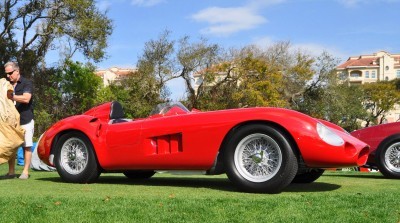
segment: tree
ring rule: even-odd
[[[97,92],[101,85],[101,78],[94,74],[95,68],[89,64],[85,65],[78,62],[67,61],[64,67],[56,73],[58,81],[58,89],[59,97],[61,97],[61,105],[63,108],[63,113],[67,115],[72,115],[82,113],[95,105],[95,99],[97,96]]]
[[[198,88],[198,97],[202,107],[208,109],[233,108],[255,106],[272,106],[285,107],[288,105],[283,95],[283,79],[282,72],[284,65],[279,62],[282,51],[276,52],[272,49],[270,54],[266,51],[254,45],[250,45],[239,49],[231,49],[220,56],[222,61],[199,73],[203,81]],[[276,44],[269,49],[276,47],[277,50],[281,50]]]
[[[204,84],[199,86],[199,90],[203,89],[207,101],[214,99],[213,102],[218,102],[221,106],[232,107],[261,106],[294,107],[296,99],[301,97],[306,90],[309,83],[312,79],[314,75],[314,71],[313,67],[315,59],[299,50],[297,51],[290,50],[290,42],[278,42],[264,49],[254,45],[247,46],[240,49],[230,49],[230,56],[224,55],[224,61],[218,65],[213,65],[211,69],[206,70],[204,77]],[[220,98],[216,97],[211,97],[205,93],[212,93],[214,96],[219,89],[224,91]],[[219,81],[215,81],[215,77],[219,77]]]
[[[94,67],[90,65],[84,65],[78,62],[67,61],[64,67],[47,69],[38,76],[35,83],[34,95],[36,128],[38,133],[42,132],[46,129],[53,123],[65,117],[82,113],[95,105],[98,90],[101,84],[101,78],[94,74]]]
[[[284,96],[291,107],[296,108],[296,100],[298,97],[302,97],[305,92],[311,90],[313,85],[309,85],[313,78],[315,74],[315,70],[313,68],[315,61],[316,60],[309,55],[301,52],[302,51],[298,51],[291,55],[287,59],[288,61],[286,67],[284,67],[282,72],[283,78],[283,84],[284,86],[282,90]]]
[[[198,95],[192,84],[193,80],[193,74],[201,71],[211,66],[211,64],[216,64],[217,59],[215,59],[219,49],[217,45],[209,44],[204,38],[197,42],[190,42],[190,38],[186,36],[178,40],[179,41],[170,40],[170,31],[165,31],[155,40],[151,40],[145,44],[145,48],[143,54],[139,57],[138,66],[138,73],[147,77],[147,78],[154,77],[156,82],[156,88],[158,89],[160,97],[166,99],[169,95],[169,91],[166,84],[169,81],[176,78],[181,78],[184,80],[188,95],[188,103],[189,107],[197,107],[197,101]]]
[[[203,85],[200,85],[198,91],[203,90],[203,95],[207,101],[212,100],[214,108],[217,102],[220,106],[231,107],[262,106],[295,107],[296,98],[301,98],[315,74],[313,68],[315,59],[309,55],[298,50],[296,51],[290,50],[290,42],[278,42],[264,49],[254,45],[247,46],[240,49],[231,49],[229,56],[224,55],[224,61],[217,65],[213,65],[210,69],[207,69],[203,76]],[[221,94],[215,94],[219,90],[224,90]],[[220,77],[218,81],[214,81],[216,77]]]
[[[300,94],[297,94],[293,101],[292,108],[300,111],[314,117],[324,119],[337,124],[349,131],[359,128],[359,120],[362,120],[367,115],[362,105],[363,99],[363,93],[359,86],[350,86],[347,82],[343,83],[339,83],[336,73],[337,59],[334,58],[326,52],[323,52],[315,61],[312,65],[312,79],[305,85]]]
[[[382,124],[385,119],[385,113],[394,108],[395,104],[400,103],[400,92],[397,87],[397,81],[380,81],[382,82],[370,83],[365,84],[362,86],[364,93],[364,108],[368,110],[368,115],[365,119],[366,123],[366,127],[370,125],[371,123],[376,124]]]
[[[287,104],[282,94],[281,90],[283,86],[283,77],[280,67],[276,66],[269,61],[264,51],[260,50],[254,46],[242,48],[235,61],[236,70],[235,71],[239,79],[239,84],[238,89],[234,94],[233,99],[237,105],[237,107],[264,106],[286,107]]]
[[[167,88],[166,83],[170,80],[176,78],[176,73],[174,53],[174,41],[169,40],[170,31],[166,30],[155,40],[151,40],[145,43],[145,47],[142,56],[139,57],[138,64],[138,73],[149,77],[153,76],[157,82],[156,81],[157,88],[160,94],[167,97],[170,94]]]
[[[198,83],[199,85],[196,90],[195,94],[192,98],[192,104],[197,108],[204,110],[217,110],[237,107],[238,106],[233,99],[234,95],[238,90],[239,84],[239,77],[235,71],[236,67],[234,67],[232,61],[230,62],[222,62],[218,64],[202,70],[196,73],[199,78]]]
[[[328,108],[327,113],[329,118],[328,120],[339,125],[345,129],[350,132],[356,130],[360,128],[361,124],[360,120],[363,120],[367,115],[367,113],[363,106],[362,102],[363,98],[363,92],[360,86],[352,86],[347,83],[343,83],[331,87],[326,91],[330,93],[326,95],[325,99],[326,108]]]
[[[37,78],[35,79],[33,96],[34,104],[35,128],[35,134],[39,135],[45,131],[52,124],[59,120],[62,116],[62,111],[59,106],[61,103],[58,90],[58,79],[56,73],[58,72],[57,68],[49,68],[41,71],[40,75],[37,75]]]
[[[293,109],[300,110],[308,114],[312,114],[321,116],[325,116],[322,114],[318,114],[318,110],[322,111],[320,107],[325,106],[324,101],[325,99],[323,93],[330,87],[338,85],[335,69],[337,64],[337,59],[334,58],[326,52],[323,52],[321,55],[314,59],[310,59],[306,60],[307,67],[305,68],[301,64],[301,59],[297,60],[299,61],[298,65],[294,66],[293,70],[298,74],[296,71],[300,69],[304,71],[303,77],[299,77],[300,81],[295,78],[303,74],[297,75],[292,75],[293,82],[297,81],[296,88],[293,94],[289,94],[291,101],[291,106]],[[286,89],[291,88],[291,86],[287,84]],[[299,89],[299,85],[303,85],[303,87]],[[306,101],[310,99],[313,101]],[[312,103],[315,106],[311,106]]]
[[[178,77],[183,78],[186,87],[188,98],[188,103],[190,107],[200,108],[198,101],[202,94],[201,88],[195,89],[193,85],[193,75],[196,73],[200,73],[211,68],[212,66],[221,62],[219,55],[221,48],[216,44],[209,44],[206,39],[201,39],[197,42],[190,42],[190,38],[186,36],[179,41],[179,47],[177,55],[177,59],[179,63],[179,73]]]
[[[142,73],[139,71],[130,74],[122,80],[113,82],[109,86],[102,88],[99,92],[96,102],[99,103],[115,100],[120,102],[122,105],[127,118],[142,118],[147,117],[155,106],[156,105],[166,100],[164,96],[160,94],[158,82],[155,77],[147,73]]]
[[[58,49],[63,49],[67,60],[72,57],[76,51],[81,51],[86,58],[91,59],[97,62],[105,56],[104,50],[107,45],[107,37],[112,33],[112,25],[110,20],[106,17],[105,13],[100,12],[95,5],[95,1],[91,0],[5,0],[0,3],[0,23],[2,28],[0,30],[0,45],[1,59],[3,64],[10,60],[14,60],[18,61],[21,71],[25,76],[30,77],[31,73],[39,63],[43,63],[45,57],[49,50]],[[65,42],[67,44],[60,44],[56,41]]]

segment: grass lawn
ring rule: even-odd
[[[217,176],[188,176],[164,174],[157,174],[152,178],[146,181],[133,181],[128,179],[121,174],[102,174],[96,184],[73,184],[63,183],[56,172],[40,172],[32,171],[30,180],[6,179],[0,179],[0,218],[2,222],[186,222],[236,222],[240,223],[257,222],[380,222],[400,223],[400,180],[385,179],[380,173],[346,172],[338,172],[328,171],[319,179],[315,182],[310,184],[292,184],[279,194],[253,194],[237,192],[225,175]],[[0,175],[4,175],[7,171],[7,165],[3,163],[0,167]],[[22,168],[18,167],[18,174]]]

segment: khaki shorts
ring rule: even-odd
[[[34,126],[34,120],[31,120],[28,124],[22,125],[21,126],[25,131],[24,139],[24,143],[20,146],[25,147],[31,147],[33,146],[33,142]]]

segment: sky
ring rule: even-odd
[[[113,67],[128,68],[135,68],[138,57],[143,51],[145,42],[157,39],[164,30],[171,30],[171,39],[176,40],[187,35],[194,41],[202,37],[208,39],[209,43],[215,43],[227,48],[234,47],[241,47],[254,44],[264,47],[280,41],[289,41],[293,48],[299,48],[313,55],[318,55],[325,51],[344,62],[351,56],[370,54],[383,50],[393,54],[400,54],[400,0],[97,0],[97,6],[102,11],[113,21],[114,30],[109,39],[106,59],[96,65],[100,69],[105,69]],[[173,99],[178,99],[183,96],[183,84],[178,80],[169,84]]]

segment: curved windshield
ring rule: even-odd
[[[176,113],[176,111],[180,111],[177,113],[186,113],[190,111],[181,103],[179,102],[165,102],[167,103],[162,103],[157,105],[152,111],[150,114],[151,115],[159,114],[163,115],[168,113],[169,111],[174,110],[174,113]]]

